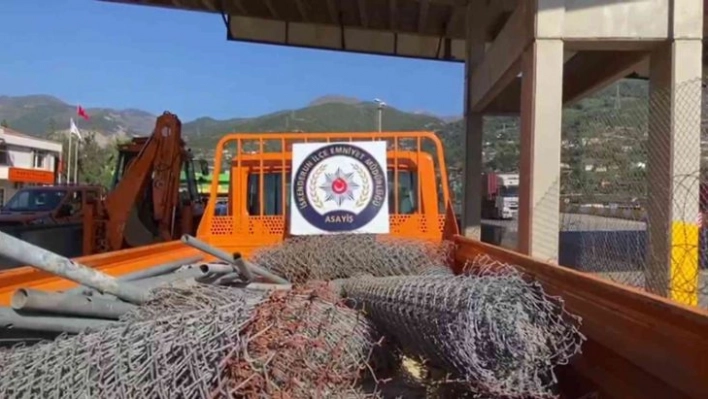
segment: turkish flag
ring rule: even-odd
[[[81,106],[77,106],[77,114],[86,120],[89,120],[89,116],[88,115],[85,111]]]

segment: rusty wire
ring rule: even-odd
[[[537,283],[525,281],[514,268],[504,265],[485,264],[479,258],[467,275],[458,276],[444,275],[397,276],[377,278],[368,276],[349,279],[340,283],[344,295],[357,303],[384,334],[394,339],[404,353],[425,359],[430,365],[449,372],[457,382],[465,382],[469,389],[480,394],[498,395],[506,398],[553,397],[556,379],[553,370],[556,365],[566,364],[570,357],[579,352],[584,337],[578,330],[579,319],[567,313],[559,301],[546,295]]]
[[[384,238],[366,234],[343,235],[301,236],[290,238],[279,244],[259,249],[252,256],[252,261],[295,283],[303,283],[310,280],[331,280],[361,275],[384,276],[406,275],[417,274],[425,270],[444,267],[452,249],[452,244],[448,242],[434,243],[421,240],[388,237]]]
[[[313,397],[318,398],[371,397],[359,389],[359,382],[374,370],[368,364],[376,343],[381,339],[366,319],[357,312],[341,304],[337,296],[325,286],[316,286],[275,292],[256,311],[252,319],[241,334],[248,343],[241,354],[228,361],[228,390],[233,397],[252,398],[298,398]]]

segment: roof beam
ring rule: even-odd
[[[272,0],[264,0],[264,2],[266,6],[271,14],[273,18],[277,19],[281,19],[279,14],[274,6],[272,2]]]
[[[393,31],[397,30],[398,17],[398,13],[397,0],[389,0],[389,28]]]
[[[327,7],[331,22],[334,25],[339,25],[340,23],[339,12],[338,6],[335,2],[335,0],[327,0]]]
[[[208,10],[212,12],[214,12],[218,11],[216,7],[212,1],[210,0],[200,0],[201,4]]]
[[[300,13],[301,17],[304,22],[310,22],[309,15],[302,0],[294,0],[299,13]]]
[[[649,53],[641,51],[593,51],[579,53],[565,64],[564,71],[563,101],[566,106],[578,101],[630,74],[648,57]]]
[[[360,20],[362,27],[367,28],[369,27],[368,18],[365,2],[364,0],[358,0],[358,7]]]
[[[420,0],[418,10],[418,20],[417,29],[419,32],[423,32],[427,21],[428,16],[429,4],[429,0]]]
[[[476,112],[482,112],[497,94],[501,92],[520,72],[520,59],[525,49],[532,40],[534,27],[533,20],[535,14],[531,2],[521,1],[518,5],[502,29],[486,52],[482,62],[473,72],[471,78],[470,108]]]

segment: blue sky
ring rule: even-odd
[[[462,113],[463,66],[458,64],[250,44],[227,41],[225,28],[219,15],[126,5],[89,0],[2,0],[3,19],[0,25],[0,95],[50,94],[70,103],[91,107],[139,108],[155,113],[169,109],[185,120],[207,115],[218,118],[254,116],[283,109],[302,107],[315,98],[329,93],[367,99],[380,98],[392,105],[408,111],[424,110],[443,115],[457,115]]]

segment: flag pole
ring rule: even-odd
[[[74,183],[78,185],[78,158],[79,156],[80,138],[77,138],[76,143],[75,163],[74,174]]]
[[[72,139],[73,133],[70,129],[69,136],[68,146],[67,155],[68,155],[66,176],[67,178],[67,184],[71,184],[71,172],[72,150]],[[72,121],[73,123],[73,119],[72,117]]]

